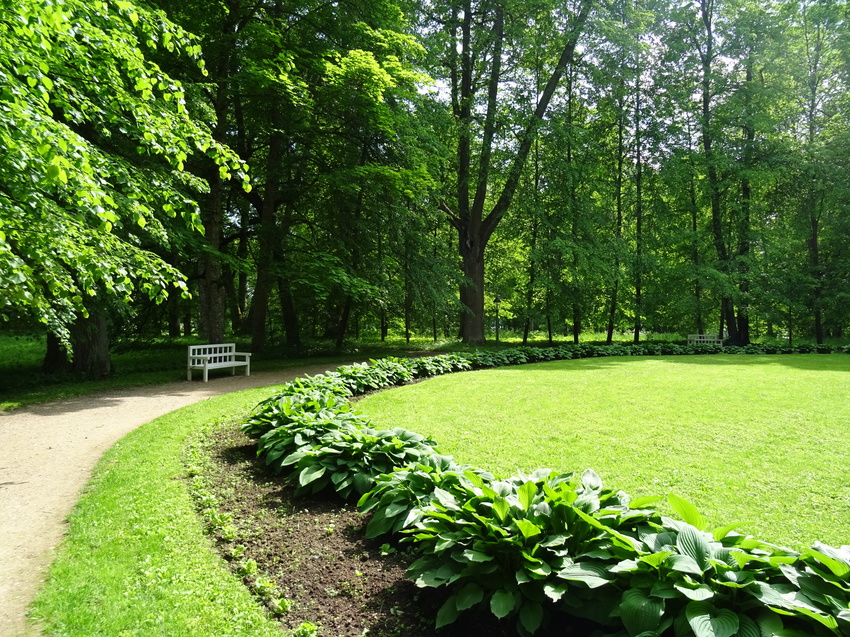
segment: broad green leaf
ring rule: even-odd
[[[622,621],[630,635],[634,635],[657,630],[664,612],[664,604],[662,600],[649,598],[641,589],[628,589],[623,593],[619,608]]]
[[[645,496],[643,497],[635,498],[630,501],[628,505],[630,509],[641,509],[660,500],[661,500],[661,496]]]
[[[761,637],[761,632],[755,621],[746,616],[738,614],[739,622],[737,637]]]
[[[510,506],[506,499],[500,496],[496,496],[493,502],[492,507],[493,510],[500,521],[500,522],[504,522],[508,513]]]
[[[709,567],[708,560],[710,553],[710,548],[705,535],[692,526],[688,525],[679,533],[677,540],[677,546],[682,554],[692,558],[699,567],[702,573]]]
[[[482,601],[484,594],[483,589],[477,584],[473,582],[470,582],[463,587],[456,595],[456,606],[459,611],[462,611],[467,609]]]
[[[711,603],[704,601],[694,601],[689,603],[685,609],[687,620],[696,637],[731,637],[737,633],[740,622],[737,614],[728,609],[717,610]]]
[[[526,482],[518,489],[518,498],[522,509],[526,511],[530,510],[534,497],[537,492],[537,486],[532,482]]]
[[[707,527],[707,521],[690,502],[672,493],[668,495],[668,502],[673,510],[687,523],[701,531]]]
[[[439,629],[454,622],[460,614],[456,604],[456,596],[453,595],[448,598],[437,613],[436,624],[436,628]]]
[[[407,511],[409,506],[407,502],[401,501],[395,501],[387,505],[384,510],[384,514],[387,517],[393,517],[398,515],[403,512]]]
[[[750,524],[746,522],[740,522],[738,523],[734,523],[721,527],[716,528],[711,531],[713,537],[715,541],[719,541],[728,536],[731,531],[742,526]]]
[[[305,486],[322,477],[326,471],[326,467],[319,465],[311,465],[302,470],[299,476],[299,483],[301,486]]]
[[[675,554],[668,551],[663,551],[655,553],[647,555],[641,556],[638,561],[644,562],[649,565],[653,567],[657,568],[670,556]]]
[[[581,480],[581,484],[587,489],[593,491],[598,491],[602,489],[603,484],[601,479],[597,473],[591,469],[587,469],[582,473]]]
[[[714,596],[714,592],[710,586],[706,584],[702,584],[695,588],[691,588],[675,583],[674,588],[687,598],[694,601],[702,601],[710,599]]]
[[[822,545],[816,545],[819,550],[811,549],[808,548],[803,550],[803,554],[814,559],[824,565],[836,576],[843,579],[847,578],[850,573],[850,564],[843,560],[841,554],[830,546]]]
[[[676,554],[668,556],[663,565],[674,570],[699,576],[703,576],[703,571],[695,560],[689,556]]]
[[[492,613],[498,618],[503,618],[514,612],[520,600],[515,593],[503,589],[495,592],[491,599],[490,605]]]
[[[529,521],[524,519],[516,519],[515,522],[519,530],[525,539],[530,538],[540,534],[541,532],[541,528]]]
[[[374,483],[373,479],[367,472],[357,472],[353,478],[353,483],[356,493],[364,493],[370,490]]]
[[[547,582],[544,586],[544,594],[554,602],[558,602],[563,596],[568,589],[567,584],[560,583],[556,584]]]
[[[301,451],[297,451],[290,454],[281,462],[281,466],[286,466],[297,463],[300,459],[308,455],[306,452]]]
[[[838,628],[838,623],[835,617],[817,611],[805,605],[794,605],[794,610],[817,621],[834,632]]]
[[[462,554],[465,559],[472,562],[488,562],[493,560],[493,555],[488,554],[480,551],[470,550],[472,549],[465,549]]]
[[[604,566],[585,563],[577,563],[570,565],[558,572],[558,577],[565,580],[583,582],[590,588],[597,588],[608,583],[611,578],[608,574]]]
[[[526,600],[522,606],[520,612],[520,622],[527,632],[531,634],[536,632],[540,626],[543,618],[543,609],[540,603],[535,601]]]

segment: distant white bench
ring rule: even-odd
[[[688,345],[699,344],[706,344],[723,346],[722,338],[716,335],[708,334],[688,334]]]
[[[210,369],[231,368],[233,376],[237,367],[245,366],[246,370],[245,376],[250,376],[250,361],[251,353],[235,352],[235,343],[221,344],[194,345],[188,346],[187,380],[192,380],[192,370],[197,369],[203,370],[203,381],[208,382],[208,373]],[[237,357],[245,357],[238,361]]]

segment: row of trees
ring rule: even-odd
[[[604,4],[588,0],[467,0],[403,1],[241,0],[162,2],[159,11],[121,1],[90,8],[73,0],[57,5],[20,1],[2,15],[0,138],[11,151],[0,163],[0,291],[7,320],[45,320],[60,362],[62,343],[74,345],[74,366],[103,374],[105,318],[155,333],[197,329],[211,341],[220,341],[228,330],[251,335],[253,351],[262,351],[270,337],[296,347],[306,335],[342,339],[361,330],[385,335],[391,327],[484,341],[487,315],[498,297],[502,316],[517,330],[579,335],[584,330],[615,332],[722,331],[735,343],[747,344],[754,329],[803,331],[820,341],[847,328],[850,286],[850,24],[847,5],[829,0],[790,2],[618,0]]]

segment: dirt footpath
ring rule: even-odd
[[[187,381],[100,393],[69,400],[33,406],[8,413],[0,413],[0,637],[29,637],[40,634],[26,620],[26,610],[41,586],[55,550],[60,543],[66,530],[66,520],[99,458],[123,436],[137,427],[169,412],[209,397],[251,388],[282,383],[295,377],[324,372],[327,365],[276,372],[259,372],[251,376],[217,377],[207,383]]]

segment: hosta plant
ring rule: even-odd
[[[447,587],[453,592],[440,609],[437,619],[438,627],[452,622],[464,611],[480,604],[487,605],[497,618],[515,617],[520,635],[531,635],[538,629],[553,598],[560,598],[569,586],[581,589],[600,586],[613,577],[605,571],[600,555],[608,560],[623,558],[633,549],[632,540],[616,531],[619,526],[631,527],[649,515],[646,511],[629,509],[627,497],[623,494],[604,489],[597,475],[590,470],[578,477],[571,474],[556,475],[548,470],[540,470],[530,475],[488,483],[472,472],[468,474],[470,485],[461,484],[452,492],[437,488],[433,499],[407,533],[424,555],[410,567],[408,575],[421,587]],[[593,516],[605,517],[604,523]]]
[[[351,410],[350,405],[346,404],[345,409],[333,410],[334,409],[322,410],[317,413],[306,411],[295,411],[289,414],[285,424],[268,431],[259,438],[257,455],[263,457],[267,465],[280,472],[284,466],[283,461],[297,451],[309,450],[321,444],[322,440],[331,432],[343,429],[366,427],[369,421],[366,417]]]
[[[359,500],[358,505],[362,513],[373,513],[366,527],[366,537],[372,538],[387,534],[394,535],[411,526],[422,516],[424,508],[434,499],[436,489],[451,493],[456,491],[461,492],[472,487],[481,480],[491,482],[496,480],[491,473],[473,467],[457,465],[449,456],[433,454],[425,457],[415,463],[376,477],[374,487]]]
[[[362,494],[372,489],[376,476],[391,472],[394,468],[418,462],[435,452],[433,440],[400,428],[389,430],[377,430],[357,424],[347,424],[339,428],[327,431],[279,461],[281,469],[291,467],[290,476],[297,481],[296,495],[319,492],[332,487],[344,500],[353,493]]]
[[[344,397],[323,388],[309,390],[296,393],[280,393],[260,403],[259,410],[250,417],[242,426],[242,431],[251,438],[259,438],[271,430],[288,426],[304,413],[318,414],[324,412],[333,412],[337,413],[351,411],[351,406]]]

